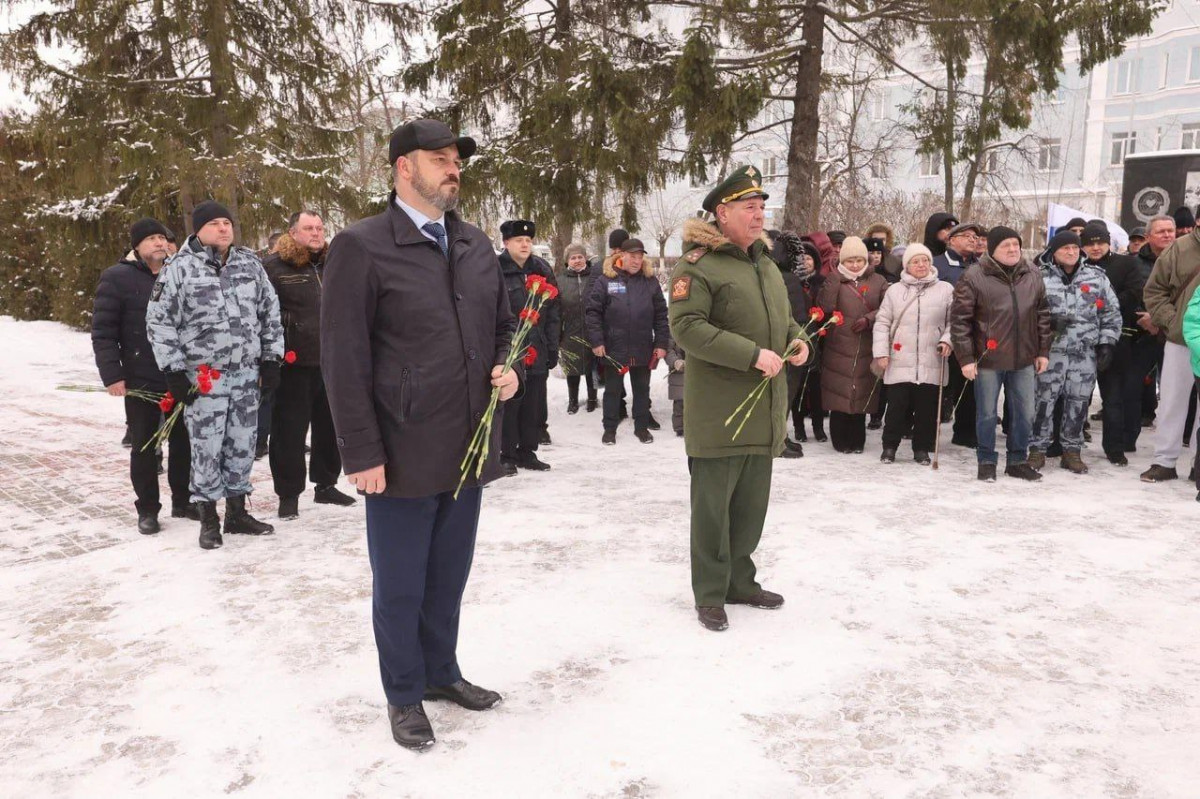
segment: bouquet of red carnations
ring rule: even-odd
[[[143,448],[158,447],[169,438],[171,433],[186,404],[178,401],[168,390],[162,397],[159,403],[161,410],[168,415],[163,423]],[[221,375],[220,371],[212,368],[206,364],[202,364],[197,368],[196,385],[191,388],[192,394],[206,395],[211,392],[214,382],[220,379]]]
[[[524,345],[529,333],[540,319],[540,311],[545,303],[558,296],[558,289],[539,275],[531,275],[527,278],[525,286],[527,293],[525,305],[518,315],[518,325],[505,360],[502,373],[508,373],[519,359],[528,367],[535,365],[538,355],[536,348]],[[460,465],[461,473],[459,483],[454,495],[456,499],[468,477],[473,473],[476,478],[480,476],[489,454],[491,434],[495,411],[498,405],[500,389],[493,386],[489,403],[471,439],[466,453]]]

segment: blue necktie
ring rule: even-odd
[[[448,258],[448,247],[446,231],[442,224],[430,221],[423,225],[422,230],[435,238],[437,243],[441,249],[444,256]]]

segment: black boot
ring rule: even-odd
[[[1042,475],[1031,467],[1028,462],[1007,465],[1004,473],[1008,476],[1027,481],[1034,482],[1042,479]]]
[[[347,507],[352,506],[356,504],[356,499],[342,492],[332,485],[326,486],[316,486],[314,490],[314,503],[319,504],[329,504]]]
[[[635,436],[641,443],[652,443],[654,439],[651,433],[646,429],[635,429]]]
[[[995,482],[997,469],[995,464],[978,464],[977,477],[978,481],[991,482]]]
[[[552,445],[552,441],[550,436],[547,430],[543,430],[539,435],[539,445]]]
[[[502,477],[508,477],[518,475],[518,468],[514,460],[502,457],[500,462],[502,473]]]
[[[828,437],[825,430],[823,421],[819,422],[814,421],[814,433],[813,433],[815,441],[819,443],[824,443],[828,441]]]
[[[568,401],[567,412],[570,415],[575,415],[579,410],[579,405],[577,399],[571,399]]]
[[[886,463],[894,463],[897,451],[896,448],[884,448],[880,458],[881,462]]]
[[[226,517],[223,531],[228,534],[265,535],[274,533],[274,527],[259,521],[249,514],[245,507],[247,494],[234,497],[229,497],[226,501]]]
[[[298,509],[298,496],[291,496],[289,497],[280,497],[277,515],[280,520],[290,520],[298,518],[299,514]]]
[[[152,535],[160,532],[160,527],[157,516],[157,512],[146,511],[148,512],[138,512],[138,523],[137,525],[139,533],[146,535]]]
[[[196,521],[200,520],[199,512],[195,503],[173,504],[171,514],[171,518],[184,518]]]
[[[521,469],[536,471],[547,471],[551,469],[550,465],[538,459],[535,453],[529,452],[524,452],[519,454],[515,464]]]
[[[931,459],[928,452],[920,450],[914,450],[914,461],[919,465],[931,465]]]
[[[596,394],[590,394],[587,400],[586,407],[586,411],[589,413],[594,412],[598,407],[598,400]]]
[[[660,430],[661,426],[653,416],[652,414],[648,414],[647,426],[649,430],[656,431]]]
[[[883,420],[881,414],[874,414],[870,416],[867,427],[868,430],[878,430],[882,428]]]
[[[223,539],[221,533],[221,520],[217,511],[215,502],[207,501],[195,503],[199,514],[201,525],[199,540],[200,548],[208,550],[218,548],[223,545]]]

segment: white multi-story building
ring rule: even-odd
[[[1005,208],[1009,223],[1021,224],[1027,241],[1038,245],[1044,240],[1047,205],[1054,202],[1115,221],[1119,221],[1124,160],[1131,154],[1200,149],[1200,1],[1176,0],[1156,18],[1150,34],[1130,40],[1122,56],[1079,75],[1079,48],[1070,45],[1065,52],[1059,90],[1036,99],[1029,130],[1007,132],[1005,139],[1016,147],[998,150],[990,157],[975,192],[976,207]],[[915,136],[903,128],[911,119],[903,108],[920,96],[921,84],[896,69],[872,81],[861,104],[856,136],[886,138],[877,162],[862,167],[872,177],[915,198],[943,196],[944,184],[939,156],[918,156]],[[786,183],[786,126],[743,142],[731,162],[756,164],[763,172],[772,195],[768,210],[778,217]],[[698,207],[704,189],[681,184],[669,187],[661,204]],[[933,85],[941,85],[942,66],[914,56],[905,60],[905,67]],[[769,122],[779,109],[768,107],[761,122]],[[677,238],[667,246],[667,255],[679,252]],[[967,77],[980,72],[982,64],[974,64]],[[963,164],[956,175],[960,197]],[[822,126],[835,123],[823,118]]]

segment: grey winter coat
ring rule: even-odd
[[[683,400],[684,396],[686,359],[685,353],[676,341],[672,340],[666,351],[665,361],[668,369],[668,400]]]
[[[907,383],[945,385],[948,379],[948,370],[944,368],[944,360],[937,352],[938,343],[950,344],[950,309],[953,297],[953,288],[950,283],[940,279],[936,272],[932,272],[920,281],[905,271],[900,280],[885,294],[873,328],[873,358],[889,357],[889,366],[883,377],[884,384]]]

